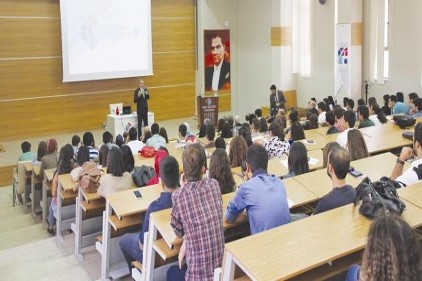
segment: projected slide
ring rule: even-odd
[[[151,19],[150,10],[150,0],[60,0],[62,33],[63,77],[63,82],[108,79],[152,75]]]

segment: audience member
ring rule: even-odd
[[[242,136],[238,135],[233,138],[230,143],[229,158],[231,167],[237,167],[241,166],[242,162],[246,160],[246,155],[248,148],[248,147],[245,140]]]
[[[231,129],[229,123],[225,122],[227,123],[224,123],[223,128],[221,132],[220,136],[224,138],[232,138],[233,136],[232,130]]]
[[[90,132],[85,132],[83,136],[83,144],[88,147],[90,155],[90,160],[98,161],[99,150],[95,147],[95,142],[93,134]]]
[[[61,148],[60,152],[60,156],[59,163],[56,170],[55,170],[52,182],[52,199],[49,210],[48,219],[48,228],[47,230],[50,235],[55,235],[54,227],[56,223],[57,203],[58,176],[61,175],[71,173],[73,166],[72,162],[73,156],[73,148],[71,144],[67,144]]]
[[[384,124],[387,122],[387,119],[385,114],[383,110],[382,111],[378,104],[375,103],[370,106],[370,114],[369,118],[375,125]]]
[[[361,268],[357,265],[352,265],[346,277],[346,281],[356,281],[360,280],[371,281],[387,280],[396,281],[402,280],[415,281],[421,280],[422,272],[421,255],[422,249],[420,240],[407,222],[395,215],[381,216],[373,222],[369,230],[367,242],[363,255]]]
[[[229,193],[235,191],[236,185],[231,170],[231,166],[227,154],[225,150],[220,148],[214,150],[211,156],[209,171],[209,177],[215,179],[219,183],[221,194]]]
[[[259,135],[259,131],[260,121],[258,118],[254,118],[251,123],[251,127],[250,132],[251,130],[251,136],[254,136]]]
[[[402,102],[398,101],[397,97],[393,95],[391,95],[389,99],[389,104],[388,104],[391,109],[391,114],[395,114],[393,115],[400,114],[408,114],[409,110],[409,106],[408,106]]]
[[[354,128],[356,120],[356,116],[354,112],[350,111],[345,111],[344,114],[345,126],[345,130],[337,136],[337,142],[344,148],[348,147],[347,146],[347,136],[348,131]]]
[[[179,254],[179,266],[174,266],[170,267],[167,273],[167,280],[213,280],[214,269],[222,265],[222,261],[224,246],[224,239],[222,209],[222,198],[220,188],[218,183],[215,179],[209,178],[203,178],[205,167],[206,158],[204,148],[199,144],[191,144],[185,148],[182,158],[184,174],[181,175],[181,187],[173,193],[172,198],[173,206],[171,214],[171,225],[177,236],[183,237],[183,242]],[[184,257],[186,257],[186,266],[182,267]]]
[[[318,124],[318,118],[317,114],[312,113],[307,115],[307,119],[306,124],[302,127],[307,130],[316,129],[319,127]]]
[[[408,102],[409,108],[409,115],[412,115],[416,113],[415,108],[414,100],[418,98],[418,94],[414,92],[410,93],[409,92],[408,98],[409,96],[409,104]]]
[[[343,97],[343,109],[346,110],[347,110],[347,103],[349,98],[347,97]]]
[[[321,102],[318,103],[318,123],[322,126],[324,126],[326,122],[326,107],[325,103],[321,101]]]
[[[41,162],[39,176],[39,180],[42,180],[44,176],[44,171],[48,169],[50,169],[57,168],[59,155],[57,151],[57,143],[56,139],[48,139],[46,143],[47,150],[47,154],[42,157]],[[73,147],[72,150],[73,152]]]
[[[225,215],[227,221],[234,222],[238,216],[246,209],[248,210],[248,215],[251,232],[252,235],[290,222],[290,214],[285,187],[283,182],[277,177],[268,175],[267,171],[268,161],[268,152],[261,146],[254,143],[248,150],[247,154],[245,183],[240,186],[234,198],[229,203]]]
[[[206,135],[206,130],[207,126],[203,124],[203,125],[200,126],[198,134],[198,138],[204,138]]]
[[[37,162],[41,162],[42,157],[44,157],[47,153],[47,145],[46,141],[40,141],[38,145],[36,159]]]
[[[422,117],[422,100],[421,98],[417,98],[413,100],[414,108],[414,114],[411,116],[414,118],[418,118]]]
[[[205,135],[206,143],[204,144],[204,148],[214,148],[215,146],[214,140],[215,136],[215,130],[213,126],[211,125],[206,127],[206,137]]]
[[[354,104],[355,104],[353,99],[349,98],[347,102],[346,110],[349,110],[354,111]]]
[[[333,111],[328,111],[326,114],[326,123],[328,127],[329,125],[329,129],[328,129],[326,134],[328,135],[332,134],[339,133],[339,132],[336,126],[335,125],[335,116]]]
[[[31,162],[35,160],[36,159],[36,155],[35,154],[31,152],[31,144],[27,141],[23,141],[21,145],[22,154],[19,156],[18,161],[31,161]]]
[[[285,141],[284,136],[285,138],[284,133],[281,126],[280,126],[278,122],[272,122],[269,127],[269,137],[264,143],[265,150],[267,151],[268,155],[270,158],[283,156],[283,154],[288,155],[289,153],[290,145],[288,141]],[[296,121],[294,124],[297,123]]]
[[[384,107],[383,105],[382,110],[384,111],[385,115],[391,115],[392,113],[392,111],[390,107],[389,108],[389,103],[390,95],[387,94],[383,96],[384,103]]]
[[[178,142],[186,142],[187,132],[187,128],[185,124],[180,124],[182,125],[179,125],[178,134],[179,138],[178,136]]]
[[[225,140],[221,137],[219,137],[215,139],[215,148],[221,148],[225,150],[226,150],[226,145]]]
[[[98,163],[100,167],[107,167],[107,159],[109,151],[109,146],[105,144],[100,147],[98,159]]]
[[[401,153],[397,159],[396,164],[392,172],[391,179],[397,181],[401,186],[405,187],[412,184],[419,182],[422,178],[422,122],[418,122],[415,127],[413,141],[413,149],[410,147],[403,147]],[[415,159],[407,170],[403,172],[403,168],[405,161],[412,158],[416,158]]]
[[[294,141],[305,139],[305,134],[302,125],[298,122],[293,122],[291,125],[291,129],[289,133],[289,138],[287,139]]]
[[[113,141],[113,136],[109,131],[105,131],[103,134],[102,139],[103,137],[103,143],[109,147],[107,148],[110,148],[114,146],[115,147],[119,147],[111,141]]]
[[[226,120],[224,118],[220,118],[217,123],[217,132],[221,134],[221,131],[222,133],[224,123],[226,123]]]
[[[144,147],[144,143],[137,138],[138,135],[137,130],[135,127],[131,127],[129,130],[129,140],[126,145],[129,146],[132,152],[132,154],[138,154],[139,151]]]
[[[336,106],[334,100],[332,96],[328,96],[328,101],[330,110],[333,110]]]
[[[116,144],[120,149],[124,143],[123,136],[119,134],[116,136]]]
[[[159,131],[159,135],[163,137],[165,140],[166,144],[169,143],[167,132],[165,128],[163,127],[161,127]]]
[[[78,150],[77,156],[77,160],[75,163],[74,167],[71,172],[71,177],[74,182],[77,182],[79,179],[79,173],[84,163],[90,161],[89,156],[89,150],[87,146],[83,145],[81,145]]]
[[[163,149],[159,148],[161,149],[158,149],[155,155],[154,167],[155,171],[155,177],[152,178],[148,181],[147,186],[153,185],[159,183],[160,177],[160,169],[159,169],[161,161],[167,157],[169,155],[167,150]]]
[[[148,131],[145,131],[141,140],[145,145],[152,136],[152,134],[150,130],[146,130]]]
[[[142,226],[140,233],[127,233],[123,235],[119,242],[120,248],[122,251],[129,268],[131,272],[131,262],[136,261],[143,262],[143,256],[144,234],[148,232],[149,228],[149,221],[151,213],[170,208],[172,207],[171,194],[178,188],[179,182],[179,166],[177,161],[173,156],[169,156],[160,161],[161,179],[161,185],[163,190],[161,193],[159,198],[151,203],[148,208],[143,219],[141,220]]]
[[[118,148],[114,147],[110,149],[107,160],[107,174],[102,176],[100,185],[97,191],[97,194],[105,198],[110,194],[116,192],[128,189],[132,187],[132,180],[131,175],[127,172],[125,172],[125,166],[121,150]]]
[[[157,151],[162,145],[162,147],[166,147],[166,143],[165,139],[161,136],[159,134],[159,126],[157,123],[153,123],[151,127],[151,131],[152,137],[147,140],[146,143],[147,146],[153,146]]]
[[[122,145],[121,149],[124,165],[124,170],[129,173],[132,174],[134,170],[135,164],[134,155],[133,157],[132,151],[129,146],[125,145]]]
[[[282,178],[287,178],[303,174],[309,172],[309,168],[307,150],[305,145],[301,142],[295,142],[290,146],[290,151],[288,157],[288,168],[289,172]]]
[[[376,98],[374,97],[369,97],[368,102],[368,106],[370,109],[372,105],[377,104]]]
[[[357,160],[363,158],[370,157],[365,140],[362,133],[357,129],[352,129],[348,131],[347,136],[347,149],[349,153],[351,162],[352,161]]]
[[[337,128],[338,132],[343,132],[346,128],[346,122],[344,119],[344,114],[347,110],[345,111],[343,108],[337,107],[334,109],[335,121],[336,121],[334,126]]]
[[[238,135],[242,136],[245,140],[248,147],[252,145],[253,143],[250,131],[248,127],[244,125],[239,129],[238,134]]]
[[[373,126],[376,124],[370,119],[369,118],[369,110],[367,106],[365,105],[359,105],[357,109],[359,121],[359,129],[362,128]]]
[[[314,211],[314,215],[355,202],[357,194],[355,189],[351,186],[346,183],[345,179],[349,170],[350,162],[350,158],[349,154],[345,149],[341,148],[337,148],[330,151],[328,155],[327,173],[330,178],[332,182],[333,190],[321,198],[320,198]]]
[[[79,136],[77,135],[73,135],[71,140],[74,152],[74,156],[73,159],[75,163],[77,160],[77,155],[78,149],[81,144],[81,140]]]
[[[364,100],[361,98],[359,100],[358,98],[357,104],[358,106],[365,105],[366,105]]]

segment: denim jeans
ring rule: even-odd
[[[51,202],[51,204],[49,210],[48,221],[49,227],[53,227],[56,223],[56,219],[55,215],[57,214],[57,202],[54,197]]]
[[[168,269],[167,274],[167,281],[184,281],[187,268],[186,263],[180,270],[179,265],[172,266]]]
[[[122,237],[119,242],[119,245],[121,249],[129,268],[129,271],[131,271],[131,262],[136,260],[142,263],[143,259],[143,251],[140,249],[139,244],[139,233],[127,233],[122,236]]]
[[[356,264],[353,264],[349,269],[347,274],[346,279],[345,281],[357,281],[358,279],[358,275],[360,270],[360,266]]]

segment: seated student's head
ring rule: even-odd
[[[233,129],[234,123],[234,117],[232,115],[228,115],[226,120],[228,124],[229,124],[231,129]]]
[[[120,149],[116,147],[112,147],[109,151],[107,159],[107,173],[117,177],[121,177],[125,171],[125,167],[122,154]]]
[[[103,137],[103,142],[104,144],[111,143],[113,139],[113,135],[108,131],[105,131],[103,134],[102,139]]]
[[[229,158],[231,166],[232,167],[237,167],[241,166],[242,161],[245,161],[248,148],[247,144],[245,140],[242,136],[239,135],[234,137],[231,141],[229,145]]]
[[[93,134],[90,132],[85,132],[83,136],[83,144],[87,146],[95,147],[95,143]]]
[[[163,127],[161,127],[159,131],[159,135],[165,139],[166,143],[170,142],[168,141],[168,137],[166,129]]]
[[[204,121],[204,125],[207,126],[212,125],[212,123],[210,119],[209,118],[205,118]]]
[[[335,109],[334,107],[334,111],[335,119],[336,121],[344,117],[345,110],[344,109],[340,107],[336,107]]]
[[[358,129],[353,129],[348,131],[347,136],[347,149],[349,153],[351,162],[352,161],[357,160],[363,158],[369,157],[369,154],[366,143],[362,134]]]
[[[137,140],[137,134],[138,136],[137,129],[135,127],[131,127],[129,130],[129,140],[132,141]]]
[[[421,111],[422,111],[422,99],[420,98],[416,98],[413,100],[413,104],[414,102],[416,112]]]
[[[246,143],[248,147],[253,144],[251,134],[249,128],[247,126],[243,125],[238,131],[238,135],[243,137],[246,142]]]
[[[73,148],[71,144],[65,144],[60,150],[59,159],[57,168],[56,172],[60,175],[70,173],[72,170],[72,161],[74,154]]]
[[[217,132],[221,133],[220,132],[222,131],[223,127],[223,126],[226,121],[224,118],[220,118],[218,121],[217,126]]]
[[[374,104],[377,104],[376,98],[374,97],[370,97],[368,100],[368,107],[370,107]]]
[[[37,161],[41,161],[41,158],[47,154],[47,146],[45,141],[40,141],[38,145],[37,152]]]
[[[178,134],[179,132],[179,138],[181,139],[185,139],[187,134],[187,128],[185,124],[181,124],[180,126],[179,124]]]
[[[152,134],[150,130],[146,131],[143,137],[142,141],[145,143],[146,143],[148,139],[152,137]]]
[[[331,126],[333,126],[335,123],[335,116],[333,111],[328,111],[326,114],[326,122]]]
[[[259,132],[262,133],[266,133],[268,130],[268,126],[267,122],[265,118],[261,118],[260,120],[259,118]]]
[[[188,182],[197,181],[201,180],[202,176],[205,171],[205,167],[206,157],[205,151],[202,145],[198,143],[193,143],[187,146],[186,146],[184,151],[182,157],[184,176]]]
[[[263,169],[263,170],[267,171],[268,163],[268,153],[264,147],[264,146],[256,144],[253,144],[253,145],[249,147],[247,153],[246,157],[247,167],[249,167],[250,171],[253,173],[259,169]]]
[[[262,117],[262,110],[260,109],[256,109],[255,112],[256,117],[258,118]]]
[[[360,280],[419,280],[422,275],[421,258],[422,249],[421,248],[421,243],[412,229],[403,219],[396,215],[391,214],[389,215],[384,215],[373,221],[369,231],[367,242],[363,256],[359,279]]]
[[[98,158],[99,164],[100,165],[103,167],[106,167],[107,165],[107,159],[109,151],[109,149],[108,145],[105,144],[100,147]]]
[[[288,160],[288,165],[289,173],[291,173],[295,175],[300,175],[309,172],[309,168],[307,150],[305,146],[302,142],[294,142],[291,146],[289,151]]]
[[[402,92],[397,92],[396,94],[397,102],[402,102],[403,104],[404,100],[404,96]]]
[[[269,127],[269,132],[271,137],[277,137],[281,140],[283,141],[285,137],[283,128],[280,124],[279,122],[272,122]]]
[[[215,139],[215,148],[221,148],[225,150],[226,149],[226,145],[225,140],[221,137],[219,137]]]
[[[235,187],[235,182],[231,171],[229,159],[225,150],[220,148],[214,150],[211,156],[210,162],[209,173],[209,177],[216,179],[220,186],[221,194],[229,193],[234,191]]]
[[[290,112],[289,117],[290,120],[293,124],[293,122],[297,122],[299,121],[299,117],[298,110],[294,109]]]
[[[347,102],[349,98],[348,97],[344,97],[343,100],[343,107],[347,107]]]
[[[80,166],[81,166],[86,162],[90,161],[90,158],[88,146],[82,145],[81,145],[78,150],[77,155],[77,165]]]
[[[171,189],[176,189],[179,185],[179,165],[177,159],[172,156],[168,156],[164,158],[163,158],[159,165],[160,174],[162,186]]]
[[[135,162],[134,159],[134,155],[133,157],[132,151],[129,146],[125,145],[122,145],[120,149],[121,149],[123,159],[125,167],[125,171],[127,172],[131,172],[133,170]]]
[[[72,146],[79,146],[81,141],[80,137],[77,135],[73,135],[72,138],[71,143],[72,141]]]
[[[353,110],[354,108],[354,100],[352,99],[348,99],[347,104],[347,109],[349,110]]]
[[[30,152],[31,150],[31,145],[28,141],[24,141],[23,143],[22,141],[21,147],[22,153]]]
[[[58,147],[56,139],[52,138],[53,139],[48,139],[46,143],[47,149],[47,154],[51,154],[52,153],[57,152]],[[73,148],[72,149],[73,151]]]
[[[309,124],[309,129],[315,129],[319,127],[318,124],[318,115],[314,113],[310,113],[312,114],[308,114],[307,117]]]
[[[116,145],[119,145],[117,146],[122,147],[123,143],[124,145],[124,140],[122,134],[121,136],[120,134],[116,136]]]
[[[319,114],[326,111],[326,105],[325,103],[321,101],[321,102],[318,103],[317,108],[318,108],[318,112]]]
[[[158,124],[157,123],[153,123],[151,126],[151,131],[152,135],[154,135],[159,134],[159,130],[160,128]]]
[[[360,100],[359,98],[357,102],[358,106],[363,105],[365,105],[365,101],[361,98]]]
[[[340,148],[335,148],[329,152],[328,156],[327,173],[331,179],[334,175],[337,179],[341,180],[345,179],[349,170],[350,162],[350,158],[349,154],[346,149]]]
[[[324,146],[323,151],[323,164],[322,168],[326,168],[327,167],[328,159],[328,154],[333,150],[339,148],[341,148],[340,144],[336,142],[329,142]]]
[[[199,129],[198,138],[204,138],[206,135],[206,130],[207,126],[203,124],[202,124]]]
[[[359,115],[359,120],[361,121],[365,120],[369,118],[369,110],[367,106],[363,105],[359,105],[357,109],[357,111]]]
[[[221,137],[225,138],[229,138],[233,137],[233,135],[232,130],[228,122],[226,122],[225,124],[224,122],[223,128],[221,133]]]
[[[293,141],[305,139],[305,134],[302,125],[298,122],[293,122],[291,125],[291,129],[290,134],[291,132],[291,138]]]
[[[414,92],[410,93],[409,92],[408,98],[409,96],[409,103],[413,103],[416,98],[418,98],[418,94]]]
[[[212,142],[213,140],[214,142],[215,134],[215,130],[213,126],[211,125],[210,125],[206,127],[206,136],[207,140]]]
[[[348,110],[344,112],[344,119],[346,123],[346,126],[348,126],[348,128],[353,128],[355,126],[356,118],[356,114],[353,112]]]
[[[259,132],[260,122],[260,120],[258,118],[254,118],[252,121],[251,125],[251,129],[253,132],[254,133],[255,133]]]

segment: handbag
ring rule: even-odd
[[[146,186],[150,179],[156,176],[156,175],[155,171],[153,167],[145,166],[147,165],[143,165],[139,167],[134,167],[134,171],[132,174],[132,179],[136,186],[141,187]]]
[[[406,208],[405,203],[399,199],[396,188],[400,187],[400,185],[386,177],[382,177],[379,181],[371,182],[367,176],[357,187],[357,197],[355,203],[355,207],[362,199],[362,203],[359,209],[360,214],[369,219],[374,219],[382,215],[387,215],[390,213],[394,213],[400,216]]]
[[[416,121],[417,120],[408,115],[396,115],[392,118],[401,129],[404,129],[411,126],[415,125]]]
[[[139,151],[140,155],[146,158],[154,157],[156,152],[153,146],[146,146],[144,147]]]
[[[82,166],[79,172],[77,184],[75,187],[75,192],[79,188],[88,193],[93,193],[97,192],[98,189],[100,184],[101,172],[98,168],[95,162],[86,161]]]

